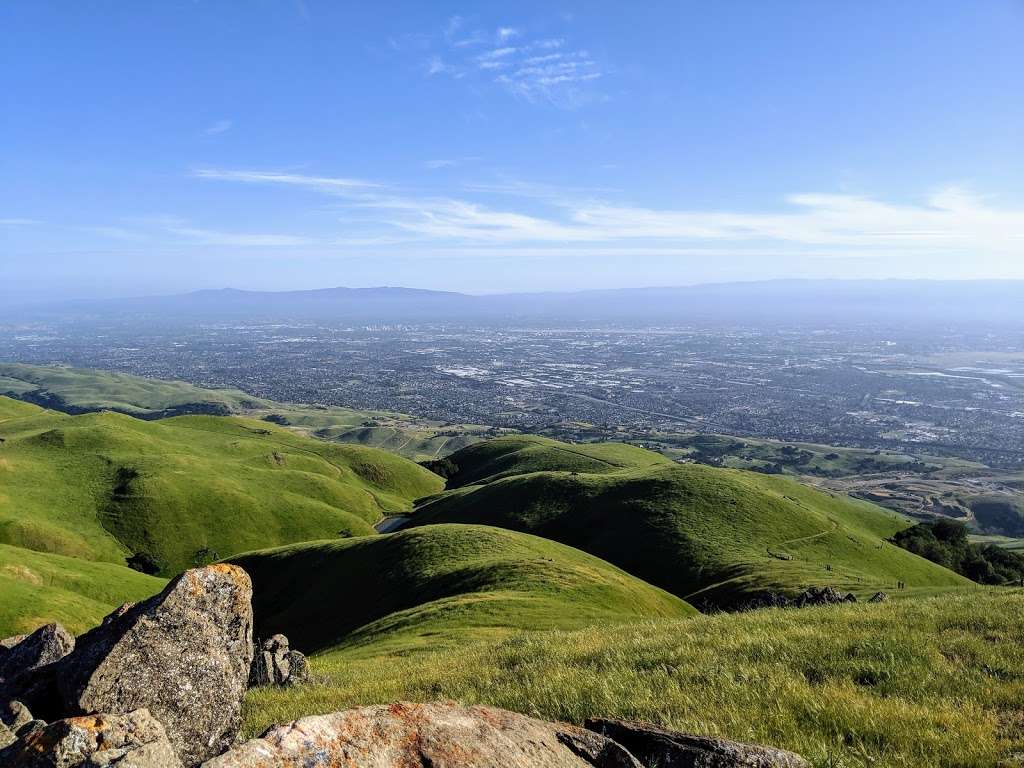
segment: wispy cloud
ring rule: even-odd
[[[119,226],[109,226],[102,225],[86,227],[86,230],[102,237],[127,242],[135,242],[147,239],[146,235],[140,232]]]
[[[290,173],[247,170],[228,170],[213,168],[201,168],[192,170],[191,175],[198,178],[253,183],[263,183],[325,189],[348,189],[371,188],[381,186],[372,182],[352,178],[312,176]]]
[[[288,247],[312,245],[320,242],[315,238],[283,234],[251,233],[228,232],[192,227],[175,226],[166,228],[167,232],[187,238],[201,245],[220,246],[265,247]]]
[[[41,224],[42,222],[36,219],[22,218],[0,218],[0,226],[7,227],[15,227],[32,226]]]
[[[233,124],[231,120],[223,119],[213,123],[205,129],[205,133],[210,136],[219,135],[228,131],[232,128]]]
[[[570,49],[564,37],[549,37],[530,39],[521,28],[501,25],[493,31],[470,24],[463,16],[453,16],[448,21],[440,37],[443,51],[433,53],[422,62],[427,77],[445,75],[460,79],[474,72],[506,90],[517,98],[530,103],[544,103],[564,108],[578,107],[601,96],[596,87],[599,80],[608,74],[608,67],[601,66],[585,49]]]
[[[456,76],[461,74],[458,69],[445,63],[440,56],[434,55],[429,58],[425,64],[425,71],[428,77],[445,74]]]
[[[461,166],[467,163],[480,159],[476,157],[463,157],[461,158],[443,158],[427,160],[422,163],[423,167],[429,170],[436,170],[446,168],[451,168]]]
[[[674,250],[699,247],[722,248],[746,243],[784,246],[821,255],[876,256],[880,251],[911,253],[942,251],[981,255],[1024,255],[1024,209],[998,208],[957,185],[936,190],[917,204],[898,204],[863,196],[821,193],[792,194],[783,199],[777,211],[768,213],[733,210],[653,209],[610,200],[599,191],[574,191],[527,184],[477,185],[466,190],[483,194],[534,198],[529,209],[446,196],[414,195],[391,189],[338,187],[320,184],[321,177],[290,177],[277,183],[312,187],[341,198],[344,207],[358,213],[361,223],[377,230],[368,237],[402,236],[413,241],[437,241],[459,246],[482,244],[501,247],[534,244],[560,248],[576,245],[614,245]],[[252,172],[217,172],[204,178],[268,182],[266,175],[254,180]],[[543,214],[532,210],[539,201],[546,210]]]

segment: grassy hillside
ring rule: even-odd
[[[497,440],[497,450],[487,451],[488,444],[473,446],[451,457],[460,469],[457,480],[484,479],[481,484],[461,486],[421,505],[409,525],[441,523],[479,523],[528,532],[578,547],[699,606],[729,607],[765,590],[791,591],[811,585],[831,584],[865,596],[878,589],[892,590],[898,580],[917,588],[966,586],[967,580],[884,541],[908,525],[902,517],[869,504],[817,491],[785,478],[697,465],[675,465],[629,446],[560,446],[547,441],[524,449],[506,450],[513,440]],[[594,448],[641,468],[621,469],[600,463],[588,453]],[[538,471],[549,459],[561,471]],[[586,464],[597,468],[595,474],[584,470]],[[645,456],[653,457],[648,466],[642,466]],[[579,469],[561,470],[567,463]]]
[[[184,382],[150,379],[120,373],[56,366],[40,366],[12,363],[0,363],[0,393],[78,412],[101,410],[113,410],[138,416],[157,415],[168,411],[194,409],[227,414],[263,406],[267,402],[249,396],[238,390],[217,390],[200,388]]]
[[[450,699],[495,705],[534,715],[575,722],[596,715],[648,720],[691,732],[720,735],[796,749],[822,768],[989,767],[1024,751],[1024,726],[1020,706],[1024,689],[1024,590],[982,589],[970,594],[882,604],[762,611],[594,627],[572,632],[540,632],[402,657],[392,655],[371,657],[343,650],[312,659],[313,683],[299,688],[253,690],[246,701],[246,731],[255,735],[269,724],[312,713],[398,700]]]
[[[57,620],[73,633],[80,633],[93,626],[120,604],[145,598],[164,588],[163,580],[136,572],[123,566],[88,561],[37,552],[0,544],[0,638],[29,632],[41,625]]]
[[[264,637],[282,631],[299,650],[315,651],[338,645],[373,653],[405,651],[504,635],[515,629],[571,628],[648,617],[681,617],[696,613],[688,604],[576,549],[524,534],[480,526],[431,526],[400,533],[338,541],[314,542],[241,555],[231,560],[246,569],[254,580],[256,632]]]
[[[663,465],[670,465],[671,461],[661,455],[623,443],[570,444],[539,436],[518,435],[498,438],[474,444],[459,451],[451,457],[460,471],[449,477],[447,488],[458,488],[468,485],[536,471],[557,471],[596,474],[603,474],[623,469]]]
[[[357,410],[333,406],[281,403],[251,396],[239,390],[202,388],[186,382],[154,379],[106,371],[0,362],[0,394],[74,414],[110,410],[146,419],[163,418],[186,414],[238,415],[279,424],[302,434],[336,442],[379,448],[419,462],[444,456],[496,433],[492,428],[476,425],[451,425],[391,412]]]
[[[71,416],[0,400],[0,542],[30,549],[123,564],[127,554],[144,553],[158,561],[164,574],[239,552],[303,540],[373,533],[372,524],[386,514],[409,509],[413,499],[438,491],[442,481],[422,468],[395,455],[362,447],[330,444],[304,437],[271,424],[232,417],[192,416],[149,422],[114,413],[99,413]]]

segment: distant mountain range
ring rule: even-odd
[[[4,316],[146,316],[168,320],[236,319],[253,320],[304,319],[402,323],[406,322],[529,320],[699,322],[815,321],[820,322],[866,321],[911,322],[1024,323],[1024,281],[804,280],[709,284],[679,287],[479,295],[398,287],[348,288],[271,292],[228,289],[198,291],[179,295],[73,302],[9,311]]]

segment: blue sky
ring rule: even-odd
[[[393,284],[480,292],[652,285],[782,277],[1024,277],[1024,4],[1018,0],[863,2],[728,0],[722,2],[362,3],[312,0],[194,1],[9,0],[0,6],[0,292],[4,299],[161,293],[221,286],[267,289]]]

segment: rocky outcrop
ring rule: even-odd
[[[857,602],[856,596],[851,593],[842,594],[832,586],[824,587],[811,587],[796,597],[793,602],[796,607],[800,607],[822,605],[831,605],[845,603],[853,603]]]
[[[56,683],[58,665],[74,647],[75,639],[58,624],[47,624],[31,634],[5,640],[0,655],[0,708],[17,699],[47,717],[56,717],[61,709]]]
[[[309,668],[307,659],[305,655],[299,651],[291,650],[288,655],[289,669],[288,685],[292,685],[299,684],[307,681],[309,677]]]
[[[6,638],[0,639],[0,660],[2,660],[5,651],[10,649],[24,640],[28,635],[23,634],[21,635],[17,635]]]
[[[281,686],[293,685],[305,681],[308,676],[308,666],[305,655],[290,648],[288,638],[281,634],[276,634],[261,643],[253,661],[249,682],[250,686],[276,685]]]
[[[23,703],[17,700],[13,700],[0,707],[0,721],[14,732],[34,719],[28,707]]]
[[[143,708],[123,715],[90,715],[61,720],[29,733],[0,751],[0,764],[6,768],[95,768],[118,766],[120,768],[183,768],[161,724]]]
[[[592,719],[585,722],[587,728],[620,744],[645,766],[657,766],[661,768],[811,768],[805,759],[794,753],[778,749],[747,744],[723,739],[690,735],[665,729],[648,724],[608,719]]]
[[[876,604],[878,603],[887,602],[889,598],[887,593],[883,591],[879,591],[874,594],[869,598],[868,603]]]
[[[15,737],[14,733],[7,725],[0,721],[0,751],[15,741]]]
[[[0,653],[0,682],[7,681],[20,675],[59,661],[74,649],[75,639],[60,624],[52,623],[41,627],[29,635],[10,638],[2,644],[3,649]]]
[[[395,704],[355,709],[328,715],[309,717],[269,729],[261,738],[252,740],[204,764],[203,768],[305,768],[312,765],[323,766],[343,765],[352,768],[398,768],[402,766],[460,766],[482,768],[640,768],[636,761],[613,741],[577,727],[540,721],[515,713],[488,707],[465,707],[443,702],[426,704]]]
[[[827,605],[833,605],[857,602],[857,597],[852,593],[843,594],[831,586],[820,587],[812,586],[795,596],[791,597],[785,594],[776,592],[768,592],[760,594],[747,602],[738,606],[739,610],[754,610],[766,608],[800,608]]]
[[[182,763],[190,767],[225,750],[238,733],[241,702],[246,689],[253,654],[252,639],[251,580],[243,570],[233,565],[215,565],[185,572],[156,597],[115,611],[103,624],[80,637],[74,651],[59,664],[58,684],[66,714],[126,713],[145,708],[162,724]]]

